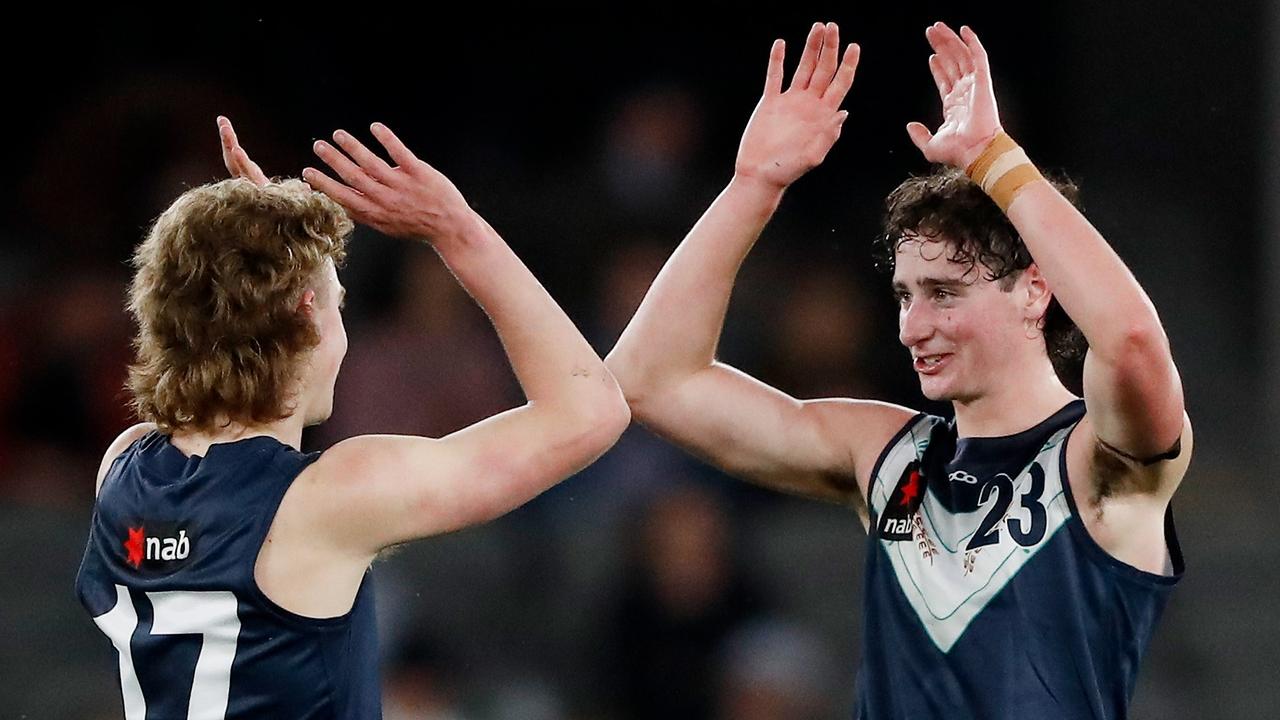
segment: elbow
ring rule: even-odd
[[[1170,352],[1169,340],[1163,328],[1158,319],[1152,318],[1150,322],[1134,324],[1127,328],[1123,336],[1125,346],[1133,352],[1145,355],[1153,355],[1168,356]]]
[[[1157,318],[1146,322],[1133,323],[1122,330],[1110,344],[1096,347],[1091,344],[1091,352],[1095,352],[1106,359],[1110,365],[1140,373],[1148,372],[1154,363],[1168,363],[1172,360],[1169,340]]]
[[[629,418],[641,423],[646,424],[659,420],[670,411],[669,405],[672,392],[695,374],[695,370],[677,371],[638,368],[627,364],[610,355],[606,360],[606,366],[616,378],[617,384],[629,410]]]
[[[627,400],[612,374],[605,369],[603,381],[577,399],[575,403],[565,409],[566,427],[573,428],[573,434],[578,437],[578,443],[584,451],[597,456],[611,447],[618,439],[630,424],[632,416]]]
[[[636,408],[643,398],[649,394],[649,387],[652,383],[646,381],[645,374],[634,362],[630,362],[615,349],[604,361],[606,368],[613,378],[626,404],[632,409]]]
[[[600,447],[602,452],[613,446],[631,423],[632,415],[628,402],[615,383],[612,392],[607,393],[608,397],[602,399],[592,413],[589,422],[591,440]]]

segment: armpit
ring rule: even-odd
[[[1149,458],[1139,458],[1124,452],[1100,439],[1095,439],[1092,461],[1095,484],[1095,502],[1120,494],[1133,493],[1154,492],[1159,481],[1158,473],[1143,471],[1160,462],[1175,459],[1180,456],[1182,449],[1182,442],[1180,437],[1168,451]]]

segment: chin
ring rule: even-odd
[[[956,388],[944,383],[928,383],[921,381],[921,392],[929,401],[940,402],[968,403],[980,396],[976,393],[966,392],[962,389]]]
[[[940,402],[950,401],[955,399],[955,394],[947,383],[939,382],[934,379],[921,376],[920,379],[920,385],[921,391],[925,398],[931,401]]]
[[[332,414],[332,405],[321,410],[308,413],[304,422],[304,427],[310,427],[322,424],[330,418]]]

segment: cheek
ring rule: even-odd
[[[329,318],[322,330],[324,337],[324,344],[329,349],[325,352],[327,369],[332,371],[341,363],[347,351],[348,345],[348,340],[341,317],[336,314]]]
[[[334,329],[337,339],[335,346],[335,356],[334,361],[335,367],[341,364],[347,352],[348,346],[348,338],[343,325],[340,320]]]

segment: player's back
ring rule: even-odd
[[[283,497],[295,477],[320,454],[301,454],[272,437],[260,436],[211,446],[204,457],[184,455],[161,433],[151,431],[112,462],[100,489],[85,556],[75,584],[82,603],[118,651],[126,719],[191,718],[380,718],[380,693],[371,583],[367,575],[348,614],[317,620],[283,610],[264,595],[254,579],[255,562]]]

